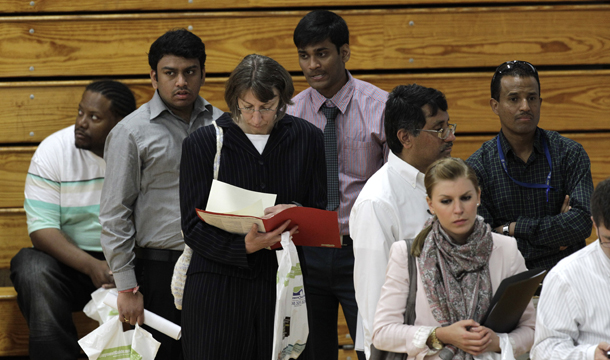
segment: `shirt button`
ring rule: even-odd
[[[264,163],[261,159],[258,163],[261,165],[264,165]]]
[[[261,189],[263,189],[267,186],[266,185],[265,183],[261,183],[260,185]]]

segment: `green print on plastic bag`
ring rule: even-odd
[[[131,345],[126,345],[124,346],[116,347],[103,350],[99,357],[96,359],[101,360],[117,360],[124,359],[137,360],[141,360],[142,356],[137,353],[136,351],[132,350]]]
[[[284,282],[284,286],[288,286],[289,280],[290,279],[294,279],[296,275],[297,276],[301,276],[302,275],[302,271],[300,265],[300,263],[297,263],[296,266],[292,266],[290,271],[286,276],[286,278]]]

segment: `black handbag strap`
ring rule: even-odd
[[[411,253],[411,247],[414,239],[405,239],[407,246],[408,259],[409,287],[409,292],[406,307],[404,319],[404,324],[410,325],[414,325],[415,320],[416,318],[415,307],[417,288],[417,270],[416,261],[415,257]]]
[[[414,239],[405,239],[407,247],[408,259],[409,289],[404,317],[404,324],[413,326],[416,318],[415,305],[417,289],[417,272],[416,259],[411,253],[411,247]],[[377,349],[373,344],[371,344],[369,360],[406,360],[409,355],[405,353],[396,353]]]

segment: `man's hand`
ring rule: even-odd
[[[490,350],[493,346],[492,344],[493,340],[491,335],[492,331],[482,326],[473,320],[463,320],[446,327],[440,327],[436,329],[436,335],[441,342],[453,345],[464,351],[473,355],[478,355]],[[476,327],[480,331],[470,331]]]
[[[280,204],[264,209],[264,214],[263,219],[268,219],[281,212],[287,209],[292,208],[297,206],[293,204]]]
[[[608,359],[607,352],[610,351],[610,344],[609,344],[605,342],[601,342],[595,350],[594,355],[594,360],[606,360]]]
[[[111,271],[108,266],[107,262],[104,260],[99,260],[95,259],[91,264],[87,272],[87,274],[91,279],[93,283],[96,288],[102,287],[106,289],[113,288],[115,287],[113,276]]]
[[[266,233],[262,233],[258,232],[258,226],[255,224],[253,224],[249,233],[245,237],[245,241],[246,253],[250,254],[265,248],[272,246],[281,240],[281,233],[284,232],[290,223],[290,220],[286,220],[283,224],[273,231]],[[297,232],[299,226],[295,226],[289,230],[291,236]]]
[[[117,305],[119,313],[119,320],[133,325],[137,324],[142,325],[144,321],[143,295],[138,291],[137,293],[127,292],[118,294]]]

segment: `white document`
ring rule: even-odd
[[[211,187],[207,205],[205,210],[210,212],[240,215],[254,216],[259,217],[264,215],[264,209],[275,205],[277,195],[252,191],[240,188],[214,179]]]

